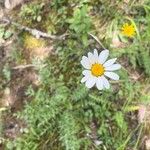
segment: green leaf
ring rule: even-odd
[[[87,34],[83,34],[82,36],[82,40],[85,47],[86,46],[88,45],[88,41]]]
[[[4,35],[4,39],[7,39],[11,37],[13,33],[11,31],[7,30]]]
[[[124,116],[122,112],[117,112],[115,115],[115,119],[118,126],[122,129],[126,126],[125,125]]]

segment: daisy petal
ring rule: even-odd
[[[99,58],[99,63],[102,64],[107,60],[109,54],[109,50],[104,50],[100,53]]]
[[[118,58],[114,58],[109,60],[104,63],[104,67],[107,67],[113,64],[114,64],[117,59]]]
[[[90,63],[93,64],[97,61],[96,60],[94,56],[90,51],[88,54],[88,58]]]
[[[111,71],[118,70],[122,67],[121,66],[120,64],[114,64],[105,68],[106,71]]]
[[[88,76],[85,76],[81,79],[81,83],[83,83],[87,81],[88,80]]]
[[[96,87],[100,90],[102,90],[104,86],[103,85],[103,81],[101,77],[98,77],[96,83]]]
[[[103,85],[106,89],[109,89],[110,88],[110,84],[107,79],[103,76],[102,75]]]
[[[84,60],[89,59],[85,56],[82,56],[82,60]]]
[[[86,84],[85,84],[87,88],[91,88],[95,85],[96,81],[96,77],[93,77],[89,78],[86,82]]]
[[[88,61],[90,64],[88,57],[84,56],[83,55],[81,62],[83,60],[84,61]]]
[[[115,80],[119,80],[119,77],[116,73],[112,72],[105,72],[104,74],[111,79]]]
[[[94,49],[94,56],[96,60],[97,62],[98,60],[98,56],[99,58],[98,53],[97,49]]]
[[[81,62],[82,66],[87,69],[90,69],[91,67],[90,63],[87,57],[83,56]]]
[[[91,71],[87,70],[85,70],[81,73],[86,76],[87,75],[91,76],[89,75],[91,75]]]

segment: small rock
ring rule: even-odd
[[[94,142],[97,146],[102,144],[103,142],[99,140],[94,140]]]
[[[145,142],[145,146],[146,150],[150,150],[150,139],[147,139]]]
[[[11,10],[17,6],[24,2],[24,0],[5,0],[5,8],[6,8],[10,10]]]

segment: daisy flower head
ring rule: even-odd
[[[128,37],[133,37],[136,33],[134,25],[132,24],[128,25],[130,24],[126,23],[122,26],[121,30],[123,31],[121,31],[123,35],[124,35]]]
[[[105,77],[107,77],[114,80],[119,80],[119,76],[115,73],[112,71],[118,70],[122,67],[121,66],[120,64],[115,64],[115,63],[117,59],[115,58],[108,60],[107,59],[109,55],[109,50],[103,50],[99,55],[98,52],[95,48],[93,53],[89,52],[87,57],[85,56],[82,57],[81,63],[82,65],[85,69],[82,73],[84,76],[81,81],[81,83],[85,83],[85,84],[87,88],[91,88],[95,86],[95,84],[98,90],[108,89],[110,88],[110,84],[107,78]]]

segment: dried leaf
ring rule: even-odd
[[[139,108],[138,115],[138,119],[139,123],[143,123],[145,118],[146,112],[146,107],[143,105],[142,104]]]

